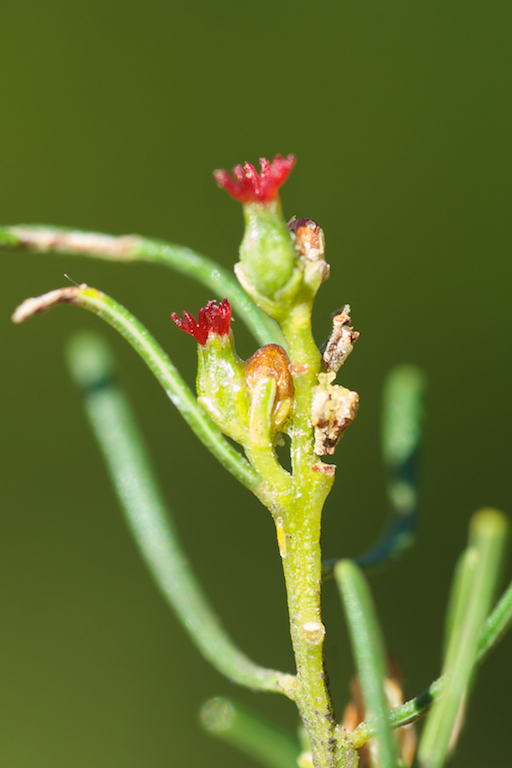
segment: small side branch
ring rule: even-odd
[[[260,310],[243,290],[233,276],[219,264],[187,247],[159,240],[144,238],[138,235],[112,236],[107,234],[40,225],[0,226],[0,248],[39,253],[52,253],[96,258],[122,262],[146,261],[165,265],[203,284],[219,298],[227,298],[241,319],[261,344],[276,343],[284,346],[284,339],[277,324]]]
[[[91,311],[109,324],[123,336],[141,357],[155,376],[172,402],[201,441],[227,470],[252,491],[256,492],[260,485],[260,477],[244,458],[227,441],[198,403],[195,397],[165,352],[142,324],[126,309],[104,293],[83,284],[55,290],[35,298],[29,298],[16,309],[12,318],[15,323],[21,323],[33,315],[45,311],[58,304],[70,303]]]

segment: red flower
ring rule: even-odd
[[[261,171],[259,175],[253,165],[247,162],[243,166],[237,165],[233,170],[235,179],[231,178],[225,170],[214,170],[214,176],[219,187],[223,188],[233,197],[240,202],[245,203],[255,202],[262,203],[269,203],[277,198],[279,187],[284,184],[295,164],[295,155],[289,155],[286,159],[277,154],[271,164],[266,158],[260,158]]]
[[[214,300],[210,300],[207,305],[199,310],[197,323],[191,314],[185,311],[183,313],[184,320],[180,319],[176,313],[171,314],[172,319],[176,325],[187,333],[194,336],[197,342],[203,346],[206,344],[210,332],[223,336],[228,334],[230,330],[231,307],[227,299],[224,299],[217,305]]]

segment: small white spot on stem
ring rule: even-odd
[[[326,632],[325,627],[322,622],[313,621],[302,624],[302,628],[304,638],[310,645],[318,645],[323,642]]]

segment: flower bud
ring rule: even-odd
[[[176,325],[194,337],[198,343],[198,368],[196,384],[198,400],[220,430],[238,442],[244,444],[247,436],[249,407],[249,395],[244,376],[245,370],[244,363],[235,352],[233,335],[230,329],[231,307],[225,298],[219,305],[210,300],[199,312],[197,323],[190,313],[184,312],[184,321],[173,312],[172,318]]]
[[[244,205],[245,230],[240,250],[240,262],[239,271],[243,271],[244,282],[253,288],[262,296],[274,300],[276,296],[291,280],[297,260],[297,255],[293,245],[293,241],[282,214],[280,202],[276,200],[268,204],[251,203]]]
[[[270,344],[261,348],[248,359],[245,365],[245,379],[250,392],[253,392],[261,379],[271,377],[275,379],[276,389],[274,404],[271,417],[271,427],[274,432],[278,432],[291,415],[294,393],[294,384],[289,368],[289,360],[283,348],[275,344]]]
[[[240,262],[237,266],[237,274],[244,287],[252,296],[257,295],[266,299],[274,300],[279,292],[288,285],[293,276],[297,261],[297,253],[294,247],[293,239],[283,217],[278,194],[279,187],[285,182],[295,163],[293,154],[285,158],[277,155],[271,163],[264,158],[260,159],[261,171],[259,175],[253,165],[245,163],[243,167],[239,165],[234,168],[234,180],[224,171],[215,171],[214,175],[218,184],[244,205],[245,231],[240,250]]]

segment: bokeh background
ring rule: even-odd
[[[2,7],[0,158],[0,218],[3,223],[45,222],[121,234],[136,232],[187,244],[229,266],[234,263],[243,227],[239,206],[215,187],[211,170],[292,151],[299,161],[281,196],[286,214],[315,217],[325,229],[332,274],[316,305],[315,328],[319,343],[328,335],[330,312],[349,302],[361,337],[343,372],[342,383],[360,392],[360,414],[337,450],[338,480],[326,507],[323,538],[325,555],[355,555],[375,539],[387,515],[378,439],[382,381],[392,364],[409,361],[424,367],[430,381],[423,469],[423,516],[418,544],[402,561],[370,578],[389,648],[400,663],[408,697],[422,690],[439,671],[443,616],[454,563],[465,542],[470,513],[485,504],[511,511],[510,216],[511,200],[510,3],[504,2],[421,0],[286,2],[79,0],[20,0]],[[196,345],[170,323],[170,311],[195,310],[210,297],[204,289],[155,265],[120,266],[89,260],[1,253],[2,459],[0,546],[1,764],[13,768],[240,767],[255,764],[200,731],[198,707],[211,695],[234,696],[294,730],[294,706],[280,697],[237,690],[203,662],[153,586],[128,535],[64,364],[63,348],[73,331],[96,327],[110,339],[187,548],[214,604],[237,641],[259,663],[292,670],[282,575],[270,516],[207,453],[189,432],[147,370],[122,340],[88,313],[65,306],[20,327],[10,325],[9,314],[23,298],[66,284],[64,273],[109,292],[145,322],[193,384]],[[454,766],[508,766],[512,643],[509,636],[484,665]],[[333,583],[325,587],[328,662],[338,714],[346,701],[352,660]],[[239,322],[236,326],[238,351],[248,357],[255,347]]]

